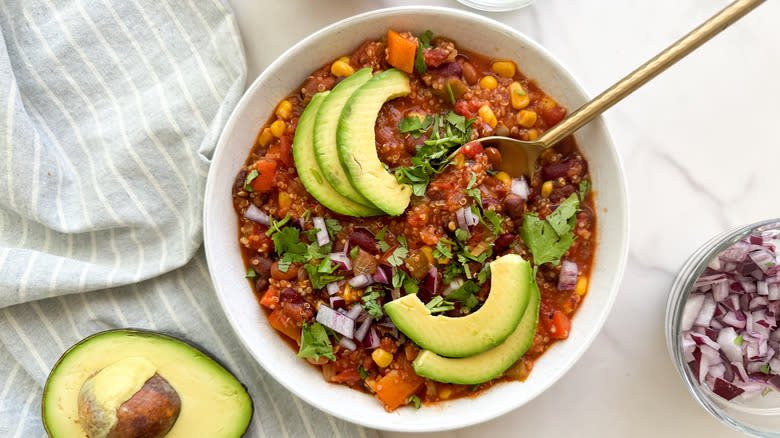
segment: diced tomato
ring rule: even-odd
[[[280,297],[279,290],[273,286],[269,286],[266,292],[261,299],[260,304],[270,309],[276,309],[280,301]]]
[[[414,394],[423,382],[423,378],[417,375],[413,372],[406,372],[406,370],[391,370],[390,372],[377,381],[376,390],[376,396],[383,404],[386,411],[390,412],[403,405],[407,404],[409,397]]]
[[[268,321],[273,328],[294,340],[299,344],[301,340],[301,327],[297,326],[280,308],[272,312],[268,317]]]
[[[461,147],[459,152],[472,159],[473,159],[479,154],[483,152],[483,148],[480,142],[470,142]]]
[[[459,100],[454,107],[456,113],[467,118],[477,117],[479,108],[481,106],[479,102],[472,100]]]
[[[551,108],[545,108],[541,110],[541,115],[545,122],[548,126],[552,126],[556,124],[563,119],[566,114],[566,109],[559,106],[555,106]]]
[[[332,382],[341,383],[356,383],[362,380],[362,379],[357,368],[350,368],[337,373],[331,380]]]
[[[415,37],[414,40],[405,38],[404,36],[392,30],[388,30],[387,39],[388,48],[387,49],[387,62],[392,66],[407,73],[413,73],[416,54],[418,44]]]
[[[255,170],[257,170],[258,174],[251,182],[250,184],[254,191],[264,192],[269,191],[273,188],[274,177],[277,165],[275,161],[267,159],[261,158],[251,167]]]
[[[280,161],[288,167],[292,167],[294,165],[294,161],[292,153],[292,140],[291,136],[287,135],[283,135],[280,139]]]
[[[557,339],[564,339],[568,338],[571,326],[571,321],[563,312],[559,311],[554,311],[552,318],[552,324],[550,328],[550,337]]]

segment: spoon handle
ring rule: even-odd
[[[737,0],[657,55],[572,113],[542,135],[537,141],[549,147],[571,134],[584,125],[688,54],[759,5],[766,0]]]

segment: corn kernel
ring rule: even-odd
[[[292,112],[292,105],[289,101],[285,99],[285,100],[281,101],[278,106],[275,113],[279,119],[287,120],[291,118]]]
[[[588,280],[585,276],[581,276],[578,280],[576,284],[576,288],[575,290],[577,295],[584,296],[587,291],[588,284]]]
[[[532,110],[522,110],[518,112],[516,119],[519,125],[525,128],[531,128],[536,123],[537,119],[537,113]]]
[[[491,76],[484,76],[480,81],[479,83],[482,88],[489,89],[494,89],[498,86],[497,81],[495,77]]]
[[[557,106],[557,102],[551,98],[544,96],[541,101],[542,107],[546,109],[550,109],[553,108]]]
[[[393,359],[393,355],[389,352],[381,348],[376,348],[372,353],[372,358],[377,365],[382,368],[387,367],[391,363]]]
[[[553,189],[553,181],[547,181],[543,183],[541,190],[541,195],[544,199],[545,198],[549,197]]]
[[[506,186],[507,185],[511,184],[511,178],[509,174],[503,171],[501,171],[496,174],[496,178],[503,182]]]
[[[284,133],[286,129],[286,123],[283,121],[278,119],[272,123],[270,127],[270,131],[273,135],[274,136],[278,138],[282,136]]]
[[[292,197],[286,192],[280,191],[278,197],[278,203],[280,208],[282,209],[286,209],[290,207],[292,203]]]
[[[492,71],[502,77],[507,78],[511,78],[515,75],[516,71],[516,67],[514,62],[510,61],[497,61],[492,64]]]
[[[482,121],[488,124],[493,128],[495,128],[497,124],[497,120],[495,115],[493,111],[488,104],[485,104],[478,109],[478,114]]]
[[[533,141],[534,140],[538,137],[539,133],[536,129],[530,129],[527,133],[527,138],[529,141]]]
[[[345,63],[348,64],[350,63],[350,57],[345,56],[338,59],[340,60],[337,60]]]
[[[448,387],[443,387],[439,392],[439,398],[443,400],[449,399],[452,394],[452,390]]]
[[[348,62],[346,62],[342,59],[339,59],[331,65],[331,73],[335,76],[340,77],[344,77],[352,75],[354,73],[354,69],[350,66]]]
[[[522,109],[528,106],[530,102],[530,98],[527,93],[519,82],[516,81],[511,83],[509,87],[510,99],[511,104],[514,109]]]
[[[258,137],[257,141],[260,146],[264,147],[271,143],[274,137],[270,129],[268,128],[264,128],[261,133]]]

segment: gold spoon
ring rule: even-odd
[[[737,0],[708,20],[587,103],[566,117],[539,137],[533,141],[524,141],[502,136],[494,136],[481,138],[474,141],[494,145],[502,154],[502,169],[515,178],[524,175],[529,177],[533,175],[537,159],[542,152],[574,132],[701,45],[766,0]]]

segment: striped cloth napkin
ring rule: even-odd
[[[133,327],[162,331],[201,344],[230,368],[248,388],[256,407],[248,436],[285,437],[317,436],[364,437],[376,434],[333,418],[300,401],[267,375],[243,349],[222,313],[211,284],[202,249],[202,198],[210,157],[221,129],[243,90],[246,73],[245,58],[234,18],[225,0],[60,0],[0,0],[0,253],[0,437],[45,437],[40,417],[41,394],[48,372],[64,350],[85,336],[110,328]]]

